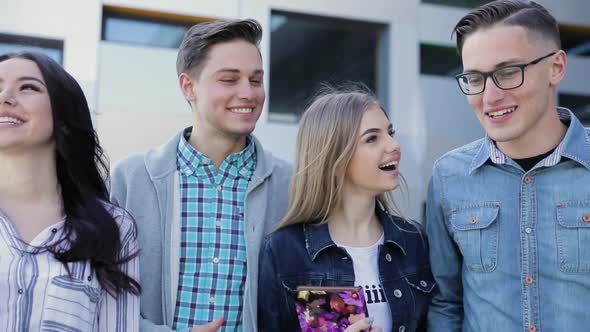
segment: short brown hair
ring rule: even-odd
[[[479,29],[490,27],[496,24],[502,24],[512,26],[520,26],[537,33],[541,35],[546,39],[553,41],[559,49],[561,47],[561,43],[558,24],[554,17],[542,6],[533,1],[525,0],[497,0],[482,6],[478,8],[461,18],[452,31],[456,35],[457,49],[459,56],[461,56],[463,44],[468,36]]]
[[[200,23],[195,25],[186,32],[180,45],[178,51],[176,66],[177,74],[186,73],[195,77],[199,75],[202,69],[202,66],[208,55],[209,50],[213,45],[240,39],[253,44],[258,48],[262,35],[262,29],[259,23],[251,18],[244,20],[218,21]]]

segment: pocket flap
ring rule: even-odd
[[[499,203],[492,202],[484,203],[483,204],[466,206],[463,207],[453,208],[450,220],[453,227],[458,230],[470,230],[486,228],[488,227],[496,220],[500,206]]]
[[[563,227],[570,228],[579,228],[583,227],[590,228],[590,201],[568,201],[566,202],[561,202],[556,204],[556,210],[558,223]]]
[[[404,277],[407,283],[412,287],[422,292],[429,293],[433,290],[436,285],[435,281],[430,269],[426,269],[415,274]]]

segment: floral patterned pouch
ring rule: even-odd
[[[297,316],[302,332],[339,332],[343,331],[352,324],[367,317],[367,309],[363,293],[361,287],[335,287],[313,286],[300,286],[293,292],[296,308]]]

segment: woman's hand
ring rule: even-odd
[[[358,321],[355,323],[349,326],[344,332],[359,332],[367,330],[369,331],[376,332],[380,332],[384,331],[379,327],[371,325],[373,324],[374,318],[370,317],[365,318],[365,319]]]

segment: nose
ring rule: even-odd
[[[393,137],[389,137],[388,143],[387,146],[387,152],[390,153],[400,152],[401,148],[401,146],[397,140]]]
[[[488,77],[486,82],[485,89],[482,93],[483,95],[483,100],[484,104],[494,104],[503,99],[505,94],[505,90],[500,89],[495,83],[492,78],[493,77]]]
[[[254,88],[249,81],[250,80],[243,80],[243,82],[239,85],[238,89],[238,98],[246,100],[250,100],[254,99]]]
[[[16,101],[16,100],[13,95],[8,88],[0,91],[0,104],[7,104],[13,106],[15,105]]]

